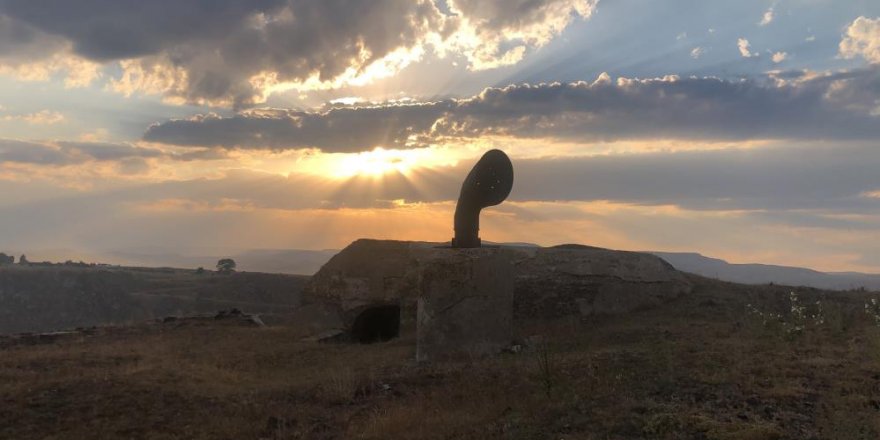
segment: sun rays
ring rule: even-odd
[[[345,155],[336,161],[331,172],[332,177],[345,179],[358,176],[374,178],[378,178],[389,173],[400,173],[405,175],[410,173],[413,167],[418,165],[420,153],[416,150],[387,150],[383,148],[377,148],[372,151]]]

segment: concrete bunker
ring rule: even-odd
[[[384,304],[380,305],[371,306],[363,310],[355,317],[351,327],[350,335],[352,341],[367,344],[387,341],[399,336],[400,332],[400,320],[401,310],[399,305]]]

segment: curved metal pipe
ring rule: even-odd
[[[484,154],[470,172],[463,182],[454,217],[454,226],[455,236],[452,241],[452,248],[476,248],[481,247],[481,240],[479,236],[479,218],[482,209],[502,203],[508,196],[512,188],[514,175],[512,163],[507,155],[501,150],[493,149]]]

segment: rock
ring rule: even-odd
[[[302,339],[302,341],[307,342],[330,343],[348,341],[348,334],[345,330],[341,329],[333,329],[331,330],[326,330]]]
[[[266,325],[258,314],[249,314],[248,318],[253,324],[259,327],[266,327]]]
[[[233,308],[229,310],[222,310],[217,313],[213,318],[218,320],[225,319],[230,319],[239,318],[244,316],[243,312],[237,308]]]
[[[245,313],[240,310],[241,309],[233,308],[229,310],[222,310],[213,316],[213,320],[233,320],[245,324],[260,327],[264,327],[266,326],[258,314],[253,314]],[[165,322],[175,322],[175,320],[170,321],[162,321]]]
[[[518,354],[522,352],[524,348],[523,345],[514,343],[509,346],[504,348],[502,351],[503,353],[514,354]]]
[[[418,286],[417,361],[434,360],[464,355],[471,356],[480,356],[497,353],[510,346],[512,338],[514,278],[511,254],[501,249],[476,248],[472,249],[445,249],[432,251],[428,257],[421,261]]]

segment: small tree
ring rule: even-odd
[[[24,265],[26,265],[30,263],[27,258],[26,255],[22,254],[19,259],[19,264]]]
[[[218,272],[223,273],[230,273],[235,271],[236,265],[235,261],[230,258],[225,258],[219,260],[216,266]]]
[[[196,269],[196,274],[203,274],[205,271],[205,269],[201,266]]]

